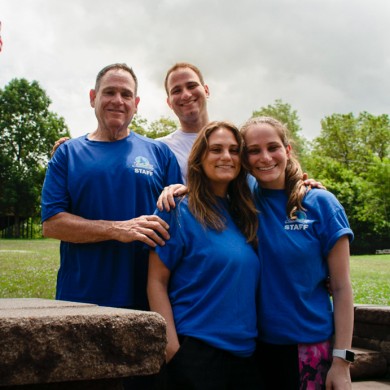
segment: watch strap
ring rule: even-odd
[[[344,360],[352,363],[354,360],[355,355],[354,352],[351,351],[346,349],[333,349],[332,356],[334,357],[338,357],[344,359]]]

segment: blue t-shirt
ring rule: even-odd
[[[325,279],[329,275],[327,257],[331,249],[339,238],[347,234],[352,241],[353,235],[343,208],[334,196],[328,191],[313,189],[306,194],[302,205],[307,211],[298,213],[298,220],[291,220],[286,216],[287,193],[283,190],[270,190],[255,188],[256,204],[259,210],[259,255],[263,262],[263,270],[260,283],[259,306],[259,337],[262,341],[275,344],[315,343],[327,340],[333,335],[334,331],[332,303],[325,285]]]
[[[90,220],[107,220],[118,221],[127,220],[143,215],[153,214],[158,196],[166,185],[181,182],[181,174],[176,158],[166,145],[131,132],[129,136],[116,142],[101,142],[90,140],[85,136],[70,140],[58,149],[49,164],[42,192],[42,222],[61,212],[68,212]],[[108,241],[86,244],[78,244],[61,241],[61,263],[57,280],[57,299],[91,303],[108,306],[147,309],[146,286],[148,252],[140,242],[124,243],[116,241]]]
[[[157,247],[156,251],[163,262],[171,272],[168,292],[173,312],[177,333],[181,335],[195,337],[214,347],[228,351],[239,356],[249,356],[254,352],[257,335],[256,300],[260,270],[260,264],[256,253],[232,220],[227,210],[227,202],[221,199],[221,203],[227,223],[226,229],[220,232],[202,226],[189,211],[187,197],[177,201],[177,207],[170,212],[155,212],[170,225],[170,238],[163,247]]]

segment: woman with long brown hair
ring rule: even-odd
[[[150,308],[163,316],[167,323],[166,369],[169,389],[254,389],[259,387],[252,359],[256,346],[257,331],[256,314],[256,298],[261,265],[255,251],[257,244],[257,214],[247,182],[247,173],[242,166],[243,142],[241,135],[235,126],[226,122],[212,122],[201,130],[189,156],[188,195],[176,200],[176,207],[170,212],[157,213],[169,224],[170,238],[165,245],[150,252],[149,265],[148,292]]]

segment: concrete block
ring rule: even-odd
[[[355,305],[354,314],[355,318],[355,322],[373,323],[378,325],[380,324],[390,326],[390,306],[363,305]]]
[[[355,320],[354,327],[354,335],[358,337],[366,338],[370,338],[378,340],[383,340],[390,341],[390,331],[389,333],[390,326],[388,325],[372,323],[360,322],[357,320]]]
[[[355,353],[355,362],[350,366],[351,377],[353,380],[360,379],[379,378],[385,376],[387,371],[387,362],[383,355],[380,352],[363,349],[352,348]]]
[[[165,357],[166,337],[165,320],[157,313],[102,307],[94,305],[60,301],[36,299],[0,299],[0,386],[75,381],[86,381],[153,374],[158,372]]]

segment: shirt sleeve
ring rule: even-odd
[[[169,212],[156,210],[155,214],[161,218],[168,223],[169,227],[169,231],[170,239],[166,241],[164,246],[157,246],[155,249],[161,260],[171,272],[175,269],[182,259],[184,255],[184,241],[182,235],[180,218],[180,207],[176,200],[176,207]]]
[[[343,207],[334,195],[329,192],[322,190],[317,191],[318,196],[317,203],[318,210],[321,216],[321,223],[319,223],[317,228],[321,243],[323,256],[327,257],[329,253],[338,240],[342,236],[347,235],[351,243],[354,237],[354,236],[349,224],[347,216]]]
[[[70,207],[70,197],[67,188],[67,179],[68,175],[67,166],[67,160],[65,150],[65,145],[61,145],[49,162],[42,191],[41,208],[41,218],[42,222],[61,212],[69,211]]]

